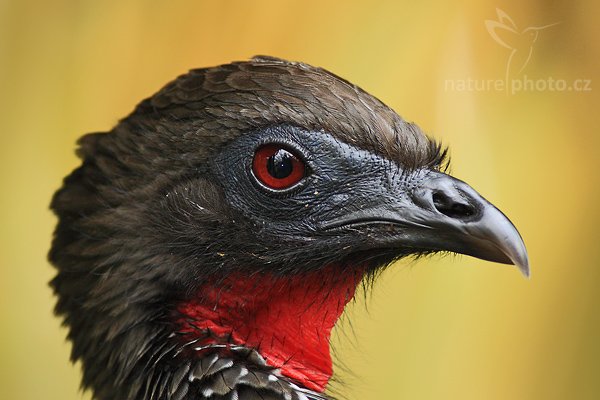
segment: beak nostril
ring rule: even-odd
[[[432,197],[435,208],[441,213],[451,218],[461,219],[462,218],[467,218],[473,216],[476,212],[475,208],[469,204],[465,203],[459,202],[451,198],[442,192],[435,192]]]

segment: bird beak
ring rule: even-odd
[[[528,256],[524,243],[517,229],[505,215],[464,182],[445,174],[431,171],[410,194],[408,203],[404,203],[408,209],[399,211],[402,217],[413,229],[412,245],[429,247],[435,250],[444,250],[469,255],[485,260],[517,266],[526,278],[530,275]]]
[[[371,242],[364,245],[373,247],[400,248],[402,253],[414,253],[434,251],[448,251],[473,256],[484,260],[517,266],[526,278],[530,275],[527,251],[519,232],[507,217],[466,183],[441,172],[428,171],[413,181],[417,183],[408,191],[399,184],[378,201],[371,198],[367,200],[360,211],[347,214],[327,225],[331,228],[364,226],[371,227],[384,225],[394,229],[388,229],[381,236],[386,238],[383,243]]]

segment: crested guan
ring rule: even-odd
[[[72,346],[71,360],[83,363],[83,387],[91,389],[95,399],[159,399],[300,400],[328,398],[324,391],[332,372],[329,344],[330,331],[357,287],[399,258],[443,251],[466,254],[486,260],[517,265],[526,276],[529,272],[527,254],[521,237],[508,218],[465,183],[446,174],[448,159],[446,149],[371,95],[326,70],[302,63],[261,56],[248,61],[195,70],[179,77],[141,103],[109,132],[88,134],[80,139],[77,153],[83,163],[68,176],[50,204],[58,219],[49,259],[58,271],[51,284],[58,298],[56,311],[64,320]]]

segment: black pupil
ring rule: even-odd
[[[268,158],[267,165],[267,170],[271,176],[278,179],[282,179],[288,177],[292,172],[293,168],[292,159],[293,155],[292,155],[287,151],[283,149],[280,149]]]

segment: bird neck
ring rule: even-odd
[[[339,269],[328,268],[323,271],[289,277],[276,276],[269,274],[256,274],[251,277],[239,275],[229,277],[218,287],[204,286],[195,298],[180,305],[178,310],[182,316],[179,322],[185,336],[200,336],[202,345],[221,344],[236,344],[256,349],[272,367],[280,369],[281,374],[312,390],[323,391],[332,374],[332,364],[329,346],[331,330],[343,311],[346,304],[353,298],[356,288],[363,276],[363,271],[349,269],[341,274]]]

